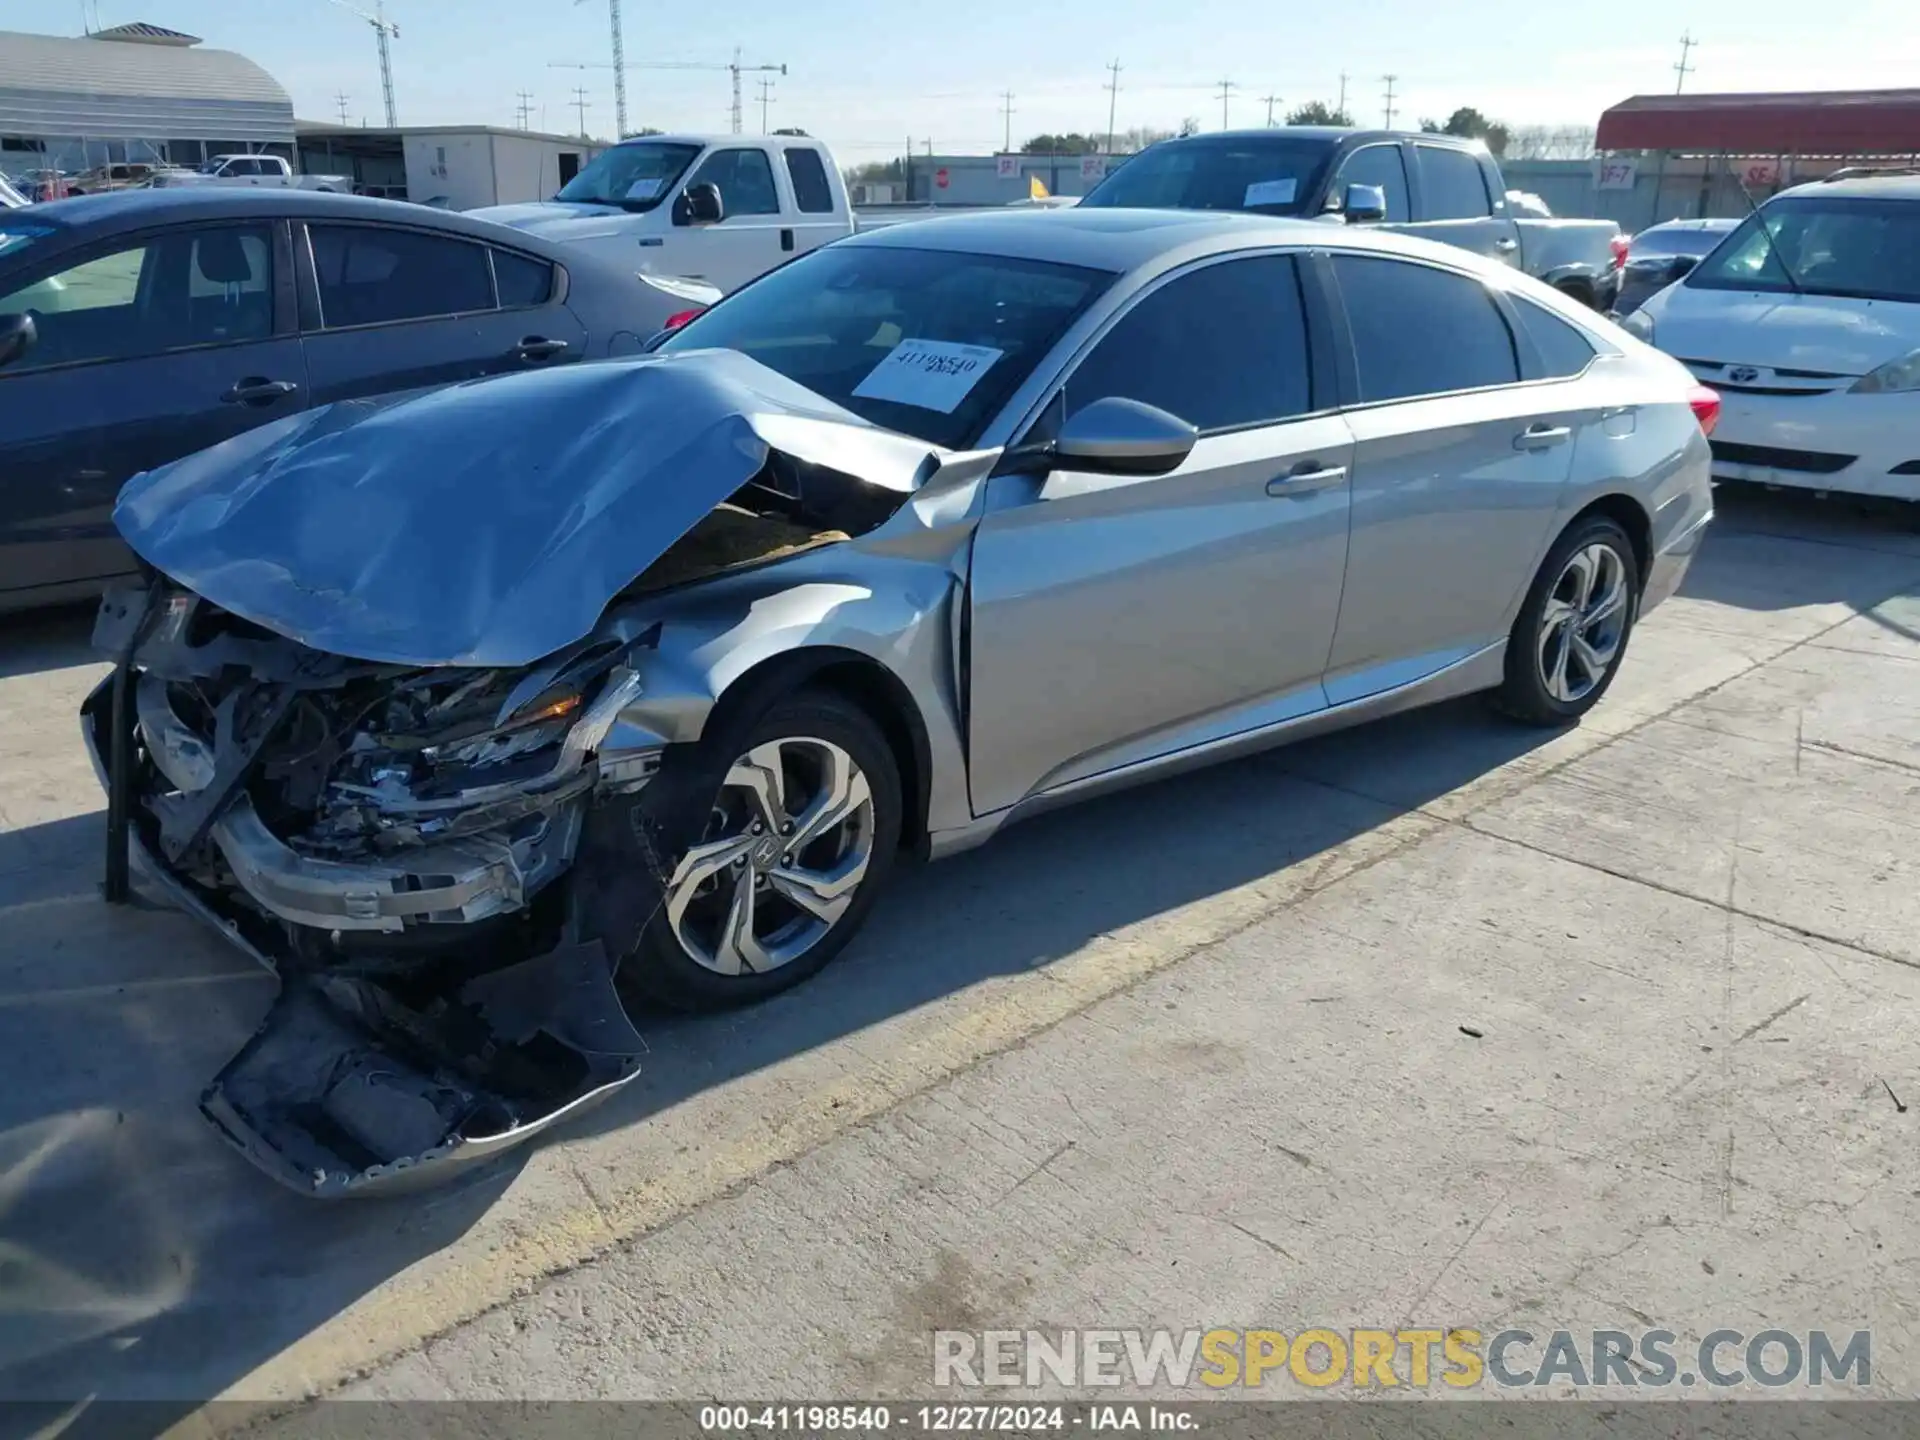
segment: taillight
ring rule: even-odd
[[[671,315],[664,322],[664,330],[672,331],[682,327],[702,313],[704,307],[684,310]]]
[[[1629,256],[1631,241],[1630,237],[1624,235],[1616,234],[1610,240],[1613,262],[1613,268],[1617,270],[1623,268]]]
[[[1704,435],[1711,436],[1719,420],[1722,403],[1720,395],[1712,389],[1704,386],[1694,386],[1689,393],[1689,404]]]

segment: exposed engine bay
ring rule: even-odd
[[[646,621],[647,598],[842,542],[886,521],[908,494],[767,446],[751,476],[632,575],[588,634],[528,665],[414,664],[314,649],[152,571],[149,584],[108,595],[93,637],[118,668],[83,706],[84,727],[124,841],[144,873],[280,975],[283,990],[257,1033],[203,1092],[202,1110],[224,1136],[270,1174],[307,1194],[328,1197],[384,1190],[489,1157],[588,1105],[635,1077],[643,1049],[614,978],[660,901],[673,858],[689,841],[650,790],[670,743],[621,717],[640,692],[640,660],[660,643],[661,625]]]

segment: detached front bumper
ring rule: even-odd
[[[275,837],[240,793],[208,825],[205,835],[232,871],[233,889],[214,889],[167,861],[151,813],[136,813],[128,829],[129,859],[171,900],[282,977],[282,989],[256,1033],[201,1093],[200,1109],[222,1138],[277,1181],[314,1198],[368,1197],[440,1183],[577,1115],[636,1078],[643,1044],[614,989],[612,959],[598,937],[570,937],[531,958],[503,963],[478,946],[417,956],[399,950],[370,968],[346,959],[329,964],[290,942],[291,927],[387,932],[443,921],[450,926],[517,910],[545,878],[571,863],[586,802],[570,799],[546,815],[530,841],[471,837],[350,865],[300,856]],[[135,685],[128,764],[150,765],[148,792],[170,786],[190,794],[216,782],[213,756],[167,707],[163,685]],[[107,680],[82,705],[82,730],[97,776],[112,793],[112,679]]]

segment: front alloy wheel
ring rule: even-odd
[[[759,744],[733,762],[721,787],[705,837],[682,856],[667,890],[666,917],[676,939],[693,961],[723,976],[770,972],[799,959],[843,919],[871,865],[874,839],[873,796],[868,778],[845,748],[815,736],[790,736]]]
[[[749,1003],[795,985],[823,967],[853,937],[878,895],[899,844],[903,809],[898,763],[882,731],[863,709],[835,692],[804,690],[775,701],[760,713],[724,720],[697,744],[670,753],[653,785],[675,813],[664,816],[668,832],[697,837],[679,852],[665,878],[662,900],[621,972],[638,994],[683,1009],[710,1009]]]

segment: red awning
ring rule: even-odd
[[[1872,91],[1757,94],[1695,94],[1636,96],[1610,108],[1600,117],[1595,144],[1599,150],[1659,150],[1709,154],[1857,156],[1920,154],[1920,89]]]

